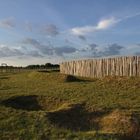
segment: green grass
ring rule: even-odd
[[[0,139],[3,140],[48,140],[46,139],[57,140],[61,139],[68,140],[111,140],[119,140],[121,136],[110,133],[108,134],[101,131],[100,126],[98,129],[97,125],[94,125],[94,119],[98,121],[103,117],[111,112],[115,110],[122,110],[125,112],[130,113],[135,115],[138,121],[140,120],[140,77],[108,77],[100,79],[77,78],[77,79],[71,81],[67,81],[67,76],[56,72],[39,72],[29,71],[31,72],[11,73],[6,73],[0,74]],[[83,116],[87,119],[93,120],[93,124],[91,123],[86,129],[86,125],[81,125],[76,130],[77,124],[83,124],[82,120]],[[76,104],[80,104],[84,104],[81,108],[71,107],[71,105]],[[69,117],[66,116],[73,114],[73,116]],[[63,120],[70,121],[69,123],[63,121]],[[76,121],[72,121],[69,119],[75,119]],[[39,109],[35,109],[36,106]],[[51,118],[50,116],[55,116]],[[76,122],[76,126],[74,123]],[[81,128],[81,126],[85,128]]]

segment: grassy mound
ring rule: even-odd
[[[116,110],[112,112],[101,119],[100,124],[101,129],[104,133],[108,133],[117,134],[123,136],[130,137],[134,138],[132,137],[137,137],[139,133],[139,123],[136,117],[132,116],[134,115],[130,113],[126,113],[125,111]]]

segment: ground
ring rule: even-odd
[[[140,134],[140,77],[108,77],[97,79],[93,79],[76,77],[60,74],[59,72],[51,71],[42,72],[32,71],[26,71],[28,72],[12,73],[1,73],[0,76],[0,139],[3,140],[69,140],[110,140],[133,139],[135,140],[140,139],[139,132]]]

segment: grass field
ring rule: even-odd
[[[0,76],[0,140],[117,140],[140,139],[139,132],[140,134],[140,78],[136,77],[107,77],[100,79],[91,79],[67,76],[68,75],[59,74],[59,72],[41,72],[29,71],[31,72],[9,73],[1,73]]]

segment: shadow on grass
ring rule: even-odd
[[[127,129],[127,126],[129,127],[132,123],[132,131],[131,135],[128,135],[131,133],[125,133],[126,135],[118,133],[118,129],[115,129],[115,133],[111,134],[101,134],[101,136],[110,137],[110,135],[119,139],[120,140],[136,140],[139,134],[139,129],[138,132],[134,130],[140,127],[138,125],[137,127],[137,122],[133,117],[131,120],[130,116],[123,116],[122,112],[118,111],[106,110],[99,110],[91,112],[87,111],[85,107],[85,103],[64,103],[56,109],[48,112],[46,112],[46,118],[50,123],[59,128],[70,129],[68,130],[80,132],[81,131],[85,132],[92,131],[98,131],[102,130],[106,133],[107,129],[109,128],[114,130],[115,126],[116,128],[118,127],[122,129]],[[28,111],[36,111],[45,110],[40,105],[38,100],[38,96],[36,95],[30,95],[28,96],[20,96],[12,97],[6,100],[1,101],[1,104],[7,107],[11,107],[16,109],[20,109]],[[126,126],[124,126],[124,122],[125,124]]]
[[[50,122],[56,126],[61,127],[67,129],[69,129],[73,131],[88,131],[92,129],[97,130],[99,129],[98,123],[96,122],[96,118],[105,115],[107,112],[98,111],[94,112],[88,112],[85,108],[85,103],[78,103],[76,104],[65,104],[61,107],[54,111],[50,112],[47,113],[47,117]]]
[[[5,76],[0,76],[0,80],[3,79],[1,80],[9,79],[11,77]]]
[[[127,116],[118,116],[122,114],[118,112],[118,114],[112,113],[112,111],[103,110],[101,111],[88,112],[85,108],[85,104],[83,103],[81,104],[65,104],[56,110],[51,112],[49,112],[47,113],[47,117],[51,124],[53,124],[58,127],[71,130],[72,131],[84,131],[82,132],[94,131],[99,132],[103,130],[104,132],[105,129],[105,134],[104,135],[108,136],[112,135],[112,136],[117,138],[120,140],[136,140],[139,136],[139,124],[133,120],[135,118],[128,118],[130,117],[129,115],[127,119]],[[106,121],[110,121],[110,124],[106,123],[103,122],[106,126],[104,130],[104,126],[103,128],[102,125],[103,118],[106,117],[107,115],[108,120]],[[125,130],[123,129],[128,129],[127,126],[129,127],[130,131],[129,130]],[[122,123],[115,124],[119,121]],[[124,123],[126,123],[126,126],[124,126]],[[109,132],[113,132],[109,134],[106,134],[109,133]],[[133,124],[132,125],[132,126],[129,125]],[[107,132],[108,129],[109,131]],[[118,128],[119,126],[119,130]]]
[[[81,78],[71,75],[65,75],[64,80],[64,82],[93,82],[93,78],[92,80]]]
[[[33,95],[29,96],[18,96],[10,98],[1,102],[1,104],[7,107],[11,107],[17,109],[21,109],[31,111],[36,111],[41,110],[41,106],[38,104],[37,97],[36,95]]]

